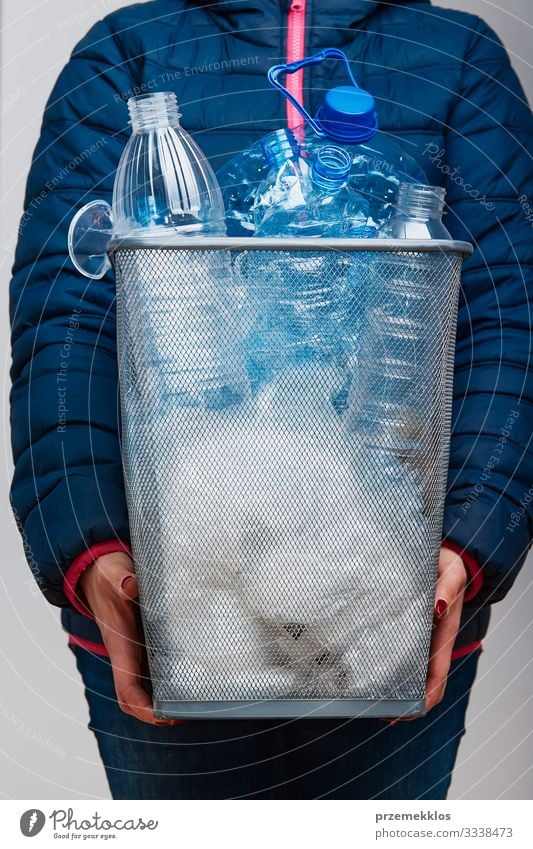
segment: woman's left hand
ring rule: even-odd
[[[460,555],[443,545],[440,552],[434,610],[434,621],[426,686],[426,713],[438,705],[444,696],[453,648],[459,627],[465,590],[468,579],[466,567]],[[393,725],[399,722],[412,721],[418,717],[399,717],[386,722]]]
[[[454,644],[459,628],[464,595],[468,577],[466,568],[460,555],[443,545],[440,549],[440,553],[434,611],[434,623],[426,688],[426,710],[429,711],[441,701],[444,695]]]

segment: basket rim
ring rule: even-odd
[[[419,240],[316,238],[293,239],[278,237],[253,237],[244,238],[199,236],[193,237],[171,236],[166,240],[156,239],[137,235],[111,239],[107,249],[110,256],[121,250],[221,250],[263,250],[312,251],[322,250],[360,252],[393,252],[397,253],[410,252],[448,253],[461,254],[465,257],[471,256],[474,249],[470,243],[458,240]]]

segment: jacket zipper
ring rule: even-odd
[[[288,16],[287,29],[287,63],[299,61],[304,58],[305,40],[305,22],[306,0],[291,0]],[[297,99],[299,103],[303,103],[303,68],[294,73],[287,75],[286,84],[287,90]],[[302,122],[302,117],[293,105],[287,100],[286,111],[288,128],[293,129]]]

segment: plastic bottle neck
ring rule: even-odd
[[[399,189],[397,206],[399,215],[406,218],[421,220],[426,221],[432,219],[441,220],[443,215],[446,192],[444,188],[415,184],[409,184],[405,183],[400,185]]]
[[[133,133],[143,132],[157,128],[172,127],[178,127],[180,115],[175,93],[167,92],[156,92],[133,97],[128,100],[128,107]]]
[[[266,160],[270,167],[280,168],[286,161],[298,159],[300,154],[299,146],[294,135],[290,129],[283,129],[268,134],[261,142],[264,155]]]
[[[352,162],[351,157],[346,150],[335,145],[325,145],[318,149],[313,159],[311,169],[311,179],[315,185],[322,189],[334,192],[339,190],[345,183],[350,171]]]

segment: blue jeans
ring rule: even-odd
[[[116,700],[109,660],[78,647],[72,647],[84,684],[90,711],[90,727],[95,734],[113,799],[219,799],[242,798],[281,799],[445,799],[448,790],[460,740],[465,730],[464,720],[471,687],[476,673],[479,651],[453,662],[444,701],[425,717],[392,726],[380,719],[226,720],[190,720],[173,728],[151,726],[121,712]]]

